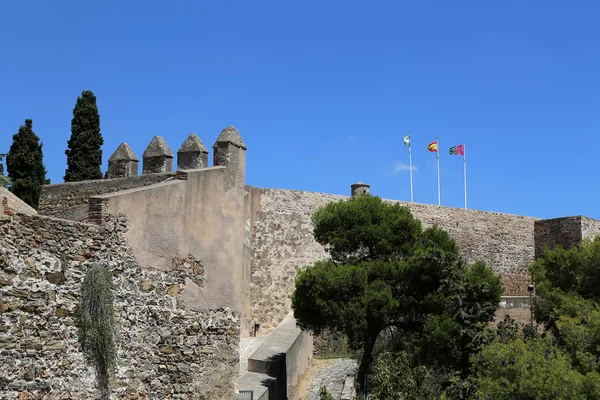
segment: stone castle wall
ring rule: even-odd
[[[89,198],[98,195],[110,193],[156,184],[175,177],[176,171],[163,173],[142,175],[110,179],[75,182],[48,185],[42,186],[39,205],[38,213],[42,215],[82,222],[86,222],[88,217],[88,206]]]
[[[123,234],[127,230],[125,218],[110,218],[102,227],[46,217],[16,215],[0,219],[0,398],[21,398],[22,393],[30,393],[35,398],[57,399],[62,398],[97,398],[93,369],[87,366],[79,349],[74,316],[82,280],[89,262],[104,260],[113,271],[115,287],[115,311],[117,326],[118,371],[111,387],[115,398],[224,398],[232,398],[238,369],[239,316],[226,309],[192,311],[185,309],[181,293],[192,268],[198,283],[203,271],[197,260],[186,258],[174,260],[175,269],[167,272],[137,267]]]
[[[343,200],[346,196],[288,190],[251,188],[252,244],[252,261],[251,298],[253,322],[260,323],[262,334],[270,332],[285,316],[291,308],[291,297],[297,270],[327,257],[323,247],[314,240],[311,216],[317,208],[329,202]],[[462,256],[469,262],[484,260],[501,276],[505,287],[505,295],[526,295],[529,278],[527,267],[534,258],[534,218],[496,213],[411,203],[402,203],[410,208],[416,218],[420,219],[425,228],[436,224],[445,229],[455,238]]]
[[[582,215],[581,220],[582,238],[588,238],[593,239],[600,235],[600,221],[587,217],[583,216]]]
[[[535,235],[536,239],[535,248],[535,255],[537,259],[542,256],[546,248],[553,248],[559,246],[563,248],[568,249],[578,244],[585,238],[589,238],[594,239],[600,232],[600,221],[590,218],[582,216],[572,216],[536,221],[535,224]]]

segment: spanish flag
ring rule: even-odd
[[[427,148],[429,152],[433,152],[437,153],[438,151],[438,142],[436,141],[431,143],[430,143]]]

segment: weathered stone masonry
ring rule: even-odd
[[[89,261],[105,260],[113,271],[116,288],[115,311],[117,319],[119,368],[112,387],[115,398],[192,398],[197,399],[232,398],[238,368],[239,316],[226,309],[194,311],[187,311],[180,295],[185,289],[184,280],[187,276],[202,285],[203,266],[189,257],[174,260],[174,269],[168,272],[144,269],[134,264],[132,254],[123,236],[126,226],[125,218],[110,218],[102,227],[45,217],[16,215],[0,219],[0,398],[17,398],[20,393],[29,393],[39,399],[97,398],[93,370],[85,364],[78,346],[74,315],[82,279]]]
[[[156,184],[175,177],[176,172],[167,172],[163,173],[150,174],[117,178],[113,179],[95,180],[49,185],[43,186],[38,212],[43,215],[83,222],[87,222],[89,198],[100,194],[113,193],[125,190]]]
[[[347,199],[347,196],[277,189],[250,188],[252,207],[252,261],[251,298],[253,321],[261,324],[261,332],[268,333],[284,318],[291,308],[291,296],[297,270],[328,256],[323,247],[314,240],[311,217],[315,210],[329,202]],[[502,277],[506,295],[525,295],[530,277],[527,272],[527,265],[534,260],[534,222],[538,219],[513,215],[411,203],[402,203],[410,208],[416,218],[420,219],[424,227],[437,225],[447,230],[456,240],[462,256],[469,262],[484,260]]]

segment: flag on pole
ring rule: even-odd
[[[412,153],[411,146],[410,133],[409,131],[407,136],[403,136],[403,139],[404,145],[408,147],[409,157],[409,166],[410,186],[410,199],[412,203],[413,201],[413,189],[412,168]]]
[[[437,139],[436,141],[429,144],[427,148],[428,150],[428,151],[437,153],[438,151],[438,144]]]
[[[455,146],[450,148],[449,150],[449,154],[452,155],[464,155],[464,144],[460,144],[462,145]]]

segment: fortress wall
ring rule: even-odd
[[[600,232],[600,221],[584,216],[572,216],[536,221],[535,226],[535,242],[536,240],[535,254],[537,258],[542,256],[545,248],[553,248],[557,246],[568,249],[580,243],[582,239],[587,237],[594,239]]]
[[[232,174],[227,167],[214,167],[198,170],[178,171],[178,179],[150,186],[92,197],[93,203],[100,200],[106,204],[108,215],[124,214],[129,219],[129,230],[125,235],[132,249],[137,263],[144,268],[167,271],[173,268],[173,259],[188,257],[203,262],[203,288],[187,278],[182,293],[182,299],[187,309],[197,310],[229,307],[242,314],[242,334],[247,336],[250,307],[248,288],[250,279],[248,262],[244,260],[245,229],[244,193],[239,193],[236,187],[226,188],[227,178]]]
[[[252,236],[252,259],[251,298],[253,322],[260,323],[262,335],[270,332],[287,314],[291,308],[291,297],[297,270],[328,256],[322,247],[313,239],[311,216],[317,208],[329,202],[349,198],[345,196],[320,193],[273,189],[251,188]],[[469,262],[483,260],[502,276],[506,295],[526,295],[529,278],[526,267],[534,258],[534,218],[482,211],[400,202],[410,207],[415,217],[421,220],[424,228],[435,224],[447,230],[456,240],[462,256]]]
[[[600,233],[600,221],[587,217],[583,216],[582,215],[581,220],[582,237],[584,238],[588,237],[591,239],[595,239]]]
[[[86,222],[88,215],[88,203],[89,197],[107,193],[111,193],[123,190],[146,186],[158,183],[175,176],[175,172],[168,172],[164,173],[150,174],[110,179],[85,181],[56,184],[42,186],[38,213],[44,215],[77,221]]]
[[[577,216],[558,218],[536,221],[535,224],[535,236],[536,240],[535,247],[535,257],[538,258],[542,256],[546,248],[552,248],[559,246],[566,248],[572,247],[580,242],[582,238],[582,234],[581,217]]]
[[[196,311],[182,308],[183,294],[177,290],[185,285],[187,271],[151,271],[136,265],[131,251],[124,237],[127,220],[122,217],[109,218],[102,227],[41,216],[0,216],[0,398],[46,398],[50,390],[52,398],[98,398],[93,369],[86,364],[79,347],[74,314],[79,300],[80,286],[90,261],[104,260],[113,272],[115,287],[115,310],[117,333],[118,370],[112,386],[114,399],[143,398],[166,398],[176,396],[194,399],[217,398],[232,398],[238,372],[239,316],[225,309]]]

